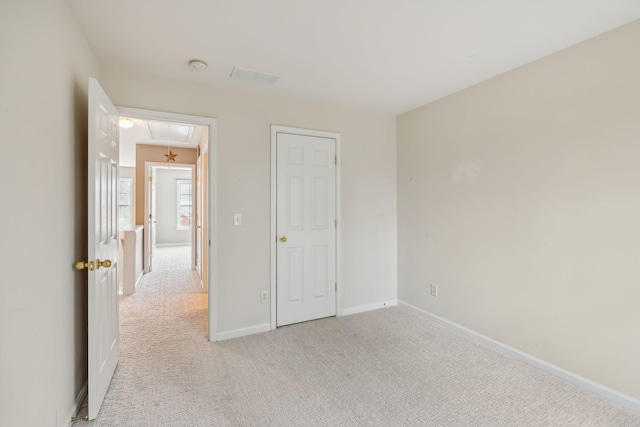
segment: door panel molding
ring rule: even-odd
[[[88,279],[88,305],[87,309],[88,331],[87,367],[88,373],[88,420],[96,419],[119,360],[119,328],[117,271],[120,267],[118,263],[117,187],[119,150],[118,113],[97,80],[90,78],[89,83],[88,106],[88,141],[87,145],[88,163],[87,171],[88,187],[88,202],[87,206],[88,226],[88,258],[84,265],[92,265],[87,269]]]
[[[338,284],[336,295],[336,315],[341,312],[342,293],[340,284],[341,280],[341,160],[341,137],[339,133],[313,130],[276,125],[271,125],[271,132],[271,250],[271,263],[270,316],[271,330],[276,329],[277,325],[277,240],[277,140],[278,133],[335,139],[335,150],[337,162],[335,171],[336,201],[336,224],[330,224],[326,226],[335,227],[335,256],[336,280]],[[328,159],[323,150],[313,154],[314,163],[321,164],[334,161],[334,159]],[[296,163],[300,154],[293,150],[289,154],[288,163]]]

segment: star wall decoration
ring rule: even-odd
[[[175,157],[178,155],[171,152],[173,151],[169,150],[168,154],[165,154],[165,157],[168,159],[165,161],[169,162],[171,161],[175,162]]]

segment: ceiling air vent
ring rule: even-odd
[[[243,80],[252,81],[258,83],[269,85],[273,85],[277,81],[278,77],[270,74],[257,72],[245,69],[244,70],[235,66],[230,76],[232,78]]]

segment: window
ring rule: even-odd
[[[133,186],[131,178],[120,178],[119,183],[118,194],[119,220],[118,224],[120,229],[127,229],[132,228],[133,223],[132,212],[132,194]]]
[[[191,229],[192,217],[192,183],[191,179],[177,179],[177,230],[187,230]]]

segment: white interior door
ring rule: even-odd
[[[88,419],[95,419],[99,411],[117,364],[119,356],[119,318],[117,273],[118,265],[118,211],[117,213],[119,135],[118,126],[118,112],[96,80],[90,79],[89,86],[88,187],[88,326]]]
[[[202,228],[203,208],[203,201],[202,168],[202,156],[198,155],[196,166],[196,196],[195,198],[196,202],[195,225],[195,250],[196,254],[195,259],[195,263],[196,269],[203,285],[204,286],[202,266],[202,242],[203,232]]]
[[[336,315],[336,166],[334,161],[336,152],[336,140],[331,138],[285,133],[278,132],[276,142],[277,169],[276,176],[276,259],[277,326]]]
[[[157,194],[156,190],[157,182],[157,168],[153,167],[151,171],[150,192],[149,191],[150,197],[150,264],[149,271],[152,271],[153,260],[156,250],[156,240],[157,232],[156,234],[157,222]]]
[[[145,216],[147,223],[144,232],[144,251],[145,273],[152,272],[153,258],[156,248],[156,227],[157,223],[156,212],[156,183],[157,179],[156,168],[146,162],[145,167],[145,174],[147,181],[147,188],[145,200]]]

